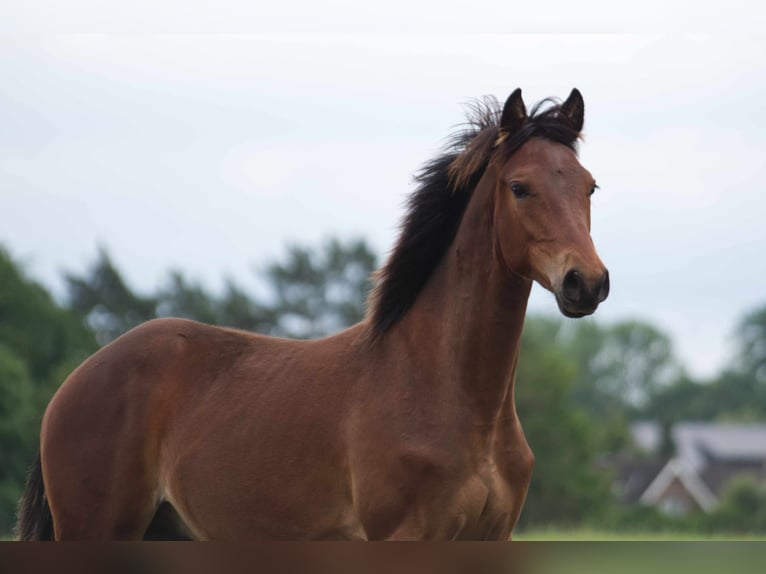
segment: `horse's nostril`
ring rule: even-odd
[[[608,297],[610,290],[610,285],[609,272],[605,270],[602,280],[600,288],[598,294],[598,301],[602,302]]]
[[[583,288],[582,278],[579,272],[575,270],[570,270],[564,277],[562,288],[564,297],[571,302],[578,302],[582,296]]]

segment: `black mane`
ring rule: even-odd
[[[579,134],[560,116],[561,105],[554,100],[547,99],[535,105],[526,121],[515,133],[507,134],[499,126],[502,109],[495,97],[485,97],[470,104],[468,118],[462,129],[448,138],[448,143],[443,153],[425,164],[415,177],[418,186],[408,199],[406,213],[402,221],[400,236],[386,264],[378,271],[376,285],[370,295],[369,308],[373,336],[381,336],[404,315],[414,303],[420,291],[454,239],[466,207],[475,188],[496,153],[501,161],[506,159],[532,137],[544,137],[567,146],[575,151]]]

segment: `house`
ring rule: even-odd
[[[709,511],[715,508],[732,478],[747,475],[766,482],[766,424],[689,422],[676,423],[669,432],[673,455],[663,455],[663,431],[657,422],[639,422],[631,426],[631,433],[636,453],[619,456],[614,462],[615,479],[613,490],[622,502],[644,504],[654,506],[669,514],[682,515],[696,510]]]

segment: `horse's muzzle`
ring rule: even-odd
[[[591,314],[597,309],[598,305],[608,297],[610,288],[609,274],[607,270],[595,278],[588,278],[577,269],[570,269],[566,274],[560,288],[555,295],[561,312],[567,317],[578,318]]]

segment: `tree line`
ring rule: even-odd
[[[317,246],[290,245],[283,257],[266,265],[259,277],[266,290],[258,295],[229,280],[218,293],[180,271],[169,272],[163,286],[150,293],[137,293],[103,248],[83,274],[65,273],[66,294],[61,301],[53,297],[50,290],[31,277],[7,249],[0,247],[0,533],[10,532],[27,467],[38,445],[40,420],[49,399],[71,370],[89,355],[134,326],[156,317],[173,316],[273,335],[301,338],[324,336],[363,319],[372,271],[379,265],[374,250],[362,239],[331,239]],[[572,321],[553,316],[531,316],[526,320],[516,383],[517,409],[537,463],[520,526],[614,522],[615,510],[610,493],[610,477],[596,462],[605,455],[628,447],[630,420],[653,418],[668,426],[682,420],[766,421],[766,305],[743,316],[736,331],[737,351],[730,364],[709,381],[695,380],[675,355],[670,337],[646,321],[634,319],[608,324],[591,319]],[[761,504],[766,517],[766,494],[739,489],[733,496],[724,525],[739,524],[732,516],[731,505]]]

